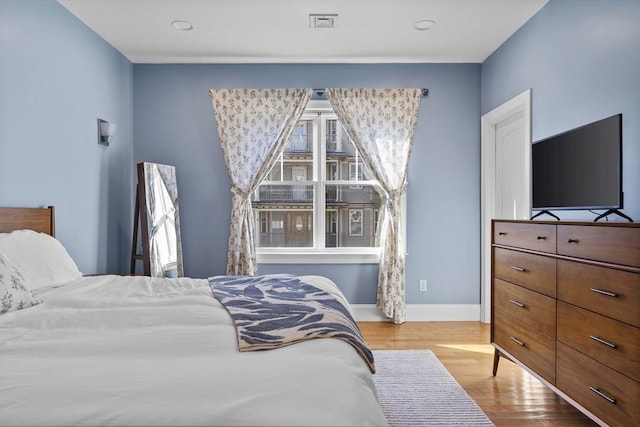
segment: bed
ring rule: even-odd
[[[0,267],[20,275],[28,291],[20,310],[14,307],[0,315],[0,425],[274,425],[342,425],[387,425],[378,401],[371,369],[350,343],[337,339],[313,339],[271,350],[240,352],[235,328],[229,313],[214,296],[207,279],[103,275],[83,276],[54,235],[54,208],[40,209],[0,208]],[[304,276],[304,280],[346,302],[336,285],[322,276]]]

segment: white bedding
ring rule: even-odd
[[[80,278],[65,285],[38,290],[35,295],[44,301],[40,305],[0,315],[0,425],[297,425],[353,425],[387,425],[378,403],[373,378],[366,364],[349,344],[337,339],[317,339],[279,349],[255,352],[238,352],[235,331],[228,313],[212,295],[207,281],[202,279],[99,276]],[[308,276],[306,280],[343,298],[333,283],[319,276]]]

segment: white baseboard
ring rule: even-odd
[[[406,308],[406,321],[480,321],[480,304],[408,304]],[[384,318],[375,304],[350,304],[356,321],[388,321],[388,319]]]

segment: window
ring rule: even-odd
[[[303,262],[378,262],[376,231],[377,214],[382,202],[379,186],[363,163],[360,155],[332,110],[328,101],[310,101],[309,105],[280,154],[277,162],[253,195],[252,200],[257,230],[256,243],[259,262],[278,262],[282,263]]]
[[[357,162],[350,162],[349,165],[349,179],[352,181],[362,181],[363,179],[362,168],[362,164]],[[350,185],[350,187],[348,188],[355,189],[360,189],[363,187],[359,185]]]
[[[363,236],[363,227],[362,223],[363,211],[362,209],[349,209],[349,236]]]

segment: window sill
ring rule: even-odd
[[[375,249],[370,251],[351,251],[347,250],[331,251],[277,251],[257,251],[257,260],[258,264],[379,264],[379,249]]]

